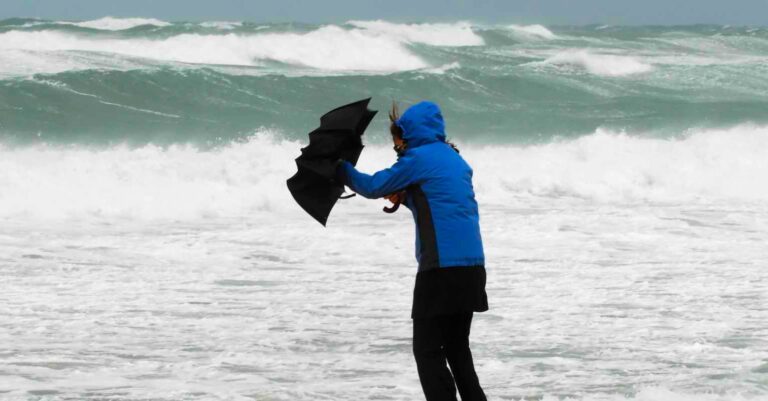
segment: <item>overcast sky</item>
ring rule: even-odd
[[[743,25],[768,25],[768,0],[490,0],[247,0],[0,0],[0,18],[19,17],[36,17],[50,19],[92,19],[105,16],[128,17],[152,17],[167,20],[244,20],[260,22],[270,21],[329,22],[341,22],[351,19],[384,19],[407,22],[453,20],[472,20],[482,22],[573,24],[603,23],[608,24],[682,24],[705,23]]]

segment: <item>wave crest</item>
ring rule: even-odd
[[[230,30],[238,28],[243,26],[243,23],[238,21],[205,21],[200,23],[199,22],[199,26],[206,28],[212,28],[224,30]]]
[[[72,25],[80,27],[102,30],[112,30],[110,31],[124,30],[146,25],[152,25],[162,27],[171,25],[171,23],[153,18],[117,18],[108,16],[99,19],[80,22],[65,22],[59,21],[58,24]]]
[[[603,76],[624,76],[649,72],[653,69],[652,65],[644,63],[636,58],[628,56],[604,54],[597,54],[583,50],[561,52],[545,60],[542,64],[561,65],[574,65],[583,68],[591,74]]]
[[[413,43],[421,43],[434,46],[481,46],[485,44],[483,38],[476,34],[472,29],[471,24],[466,22],[448,23],[400,24],[379,20],[373,21],[348,21],[349,24],[370,33],[384,36]]]
[[[260,213],[302,214],[285,187],[285,180],[296,172],[294,160],[303,144],[296,141],[279,140],[268,130],[249,139],[206,152],[189,145],[177,145],[165,148],[150,145],[134,149],[123,146],[101,149],[38,146],[0,149],[0,218],[19,216],[47,219],[78,217],[187,220],[211,217],[235,217]],[[573,140],[526,147],[462,145],[462,153],[473,166],[475,189],[482,205],[508,205],[523,202],[540,203],[540,198],[574,198],[595,202],[657,202],[768,201],[768,187],[764,183],[768,177],[768,127],[739,126],[730,129],[702,131],[677,140],[651,139],[604,131]],[[374,145],[367,146],[359,165],[361,171],[372,172],[394,163],[394,155],[389,147]],[[353,202],[348,207],[362,207],[363,203]]]
[[[556,197],[571,197],[603,202],[678,202],[723,200],[768,201],[768,187],[762,183],[768,179],[768,127],[742,125],[727,129],[697,131],[679,139],[658,139],[646,136],[636,136],[601,129],[590,135],[571,140],[527,147],[486,147],[476,150],[475,163],[477,192],[487,201],[497,202],[513,195]]]
[[[74,70],[88,68],[86,53],[113,54],[141,59],[212,65],[261,66],[270,61],[296,67],[335,72],[351,72],[392,73],[432,67],[408,46],[415,43],[435,46],[477,46],[485,44],[483,39],[473,31],[471,25],[465,22],[440,24],[399,24],[378,20],[374,21],[349,21],[346,26],[327,25],[305,32],[277,31],[227,32],[243,26],[240,22],[209,21],[200,23],[199,27],[219,29],[220,33],[181,33],[170,36],[129,37],[99,34],[88,34],[51,29],[37,31],[13,30],[0,33],[0,57],[15,52],[8,57],[20,57],[21,63],[4,63],[0,68],[1,75],[17,75],[25,70],[25,62],[30,63],[29,73],[66,71],[68,67],[61,68],[60,52],[69,55],[78,62],[64,62]],[[168,22],[153,19],[105,17],[97,20],[81,22],[60,22],[56,23],[102,30],[124,30],[144,25],[169,26]],[[115,60],[115,69],[119,69],[126,64],[124,60]],[[92,68],[105,68],[105,64],[99,63]]]
[[[532,25],[511,25],[507,26],[507,30],[508,29],[518,36],[525,38],[542,39],[551,40],[559,38],[554,33],[544,26],[537,24]]]
[[[107,53],[150,59],[190,63],[256,66],[267,60],[323,70],[338,71],[398,72],[428,67],[427,63],[407,49],[402,42],[385,36],[371,35],[361,30],[347,30],[332,24],[306,33],[268,33],[241,35],[232,33],[220,35],[182,34],[163,39],[130,39],[98,38],[53,31],[39,31],[31,32],[13,31],[0,34],[0,50],[21,50],[27,52],[77,51]]]

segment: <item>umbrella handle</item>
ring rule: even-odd
[[[357,194],[355,193],[353,193],[349,195],[345,195],[339,196],[339,199],[348,199],[356,196]]]
[[[393,206],[391,207],[383,207],[383,211],[390,214],[396,212],[399,208],[401,204],[400,202],[393,204]]]

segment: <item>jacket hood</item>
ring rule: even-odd
[[[407,143],[408,149],[435,142],[445,142],[446,137],[444,132],[445,126],[441,112],[437,104],[427,101],[423,101],[408,108],[405,113],[394,123],[403,130],[403,138]]]

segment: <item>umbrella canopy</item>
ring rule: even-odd
[[[295,160],[299,171],[287,181],[287,186],[297,203],[316,220],[325,226],[331,210],[344,191],[344,185],[335,180],[336,163],[340,158],[356,164],[363,147],[362,134],[377,112],[368,109],[369,98],[339,107],[327,113],[320,118],[320,127],[309,133],[309,145],[301,149],[301,155]]]

